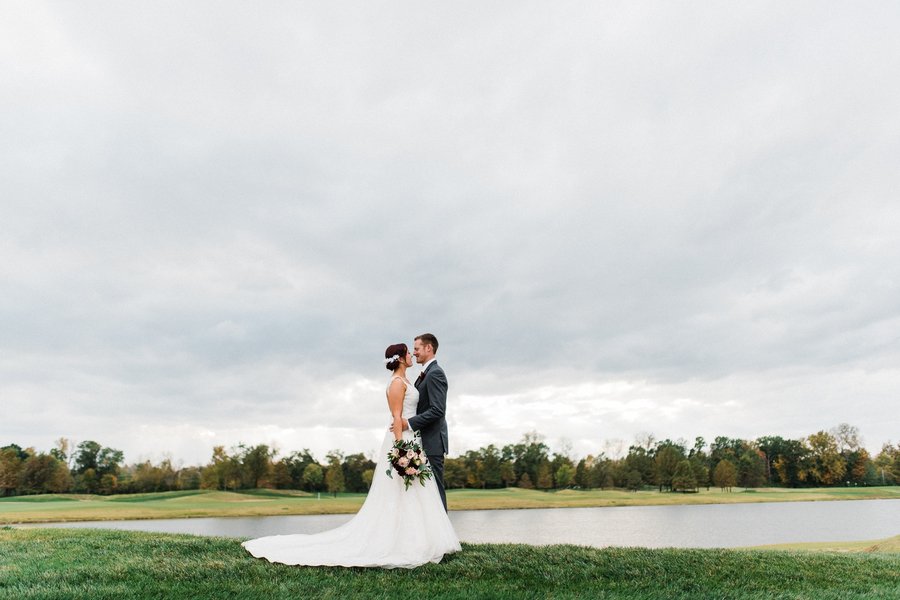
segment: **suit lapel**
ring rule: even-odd
[[[437,364],[435,360],[429,364],[427,368],[421,373],[414,383],[414,387],[418,390],[418,389],[433,366]]]

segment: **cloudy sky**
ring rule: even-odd
[[[659,438],[802,436],[846,422],[858,426],[870,450],[900,438],[900,169],[900,9],[895,2],[606,3],[218,2],[3,2],[0,16],[0,442],[49,449],[59,436],[121,448],[128,462],[170,454],[186,464],[206,462],[214,445],[269,443],[288,450],[373,452],[386,424],[384,349],[429,330],[441,341],[438,357],[448,374],[451,453],[514,442],[537,429],[553,449],[571,447],[572,454],[615,453],[648,432]]]

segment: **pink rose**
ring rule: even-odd
[[[406,454],[406,456],[408,459],[412,459],[416,457],[416,452],[412,450],[408,450]]]
[[[399,466],[401,467],[405,467],[409,464],[409,460],[405,457],[401,457],[398,461]]]
[[[406,468],[405,473],[408,475],[416,475],[418,474],[417,470],[412,467],[408,467],[410,468]]]

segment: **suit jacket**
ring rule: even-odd
[[[448,385],[446,377],[441,367],[435,361],[426,369],[424,378],[417,380],[415,386],[419,393],[419,400],[417,406],[417,414],[413,417],[408,419],[410,429],[421,433],[423,448],[426,454],[435,456],[448,454],[448,430],[445,416]]]

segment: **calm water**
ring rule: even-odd
[[[781,543],[872,540],[900,534],[900,500],[866,500],[860,501],[796,502],[723,505],[616,507],[586,508],[471,511],[453,511],[449,515],[461,540],[466,542],[519,543],[538,545],[566,543],[599,547],[621,546],[705,548],[749,546]],[[248,538],[279,534],[319,532],[346,523],[353,515],[314,515],[304,516],[243,517],[91,522],[39,525],[57,527],[86,527]]]

